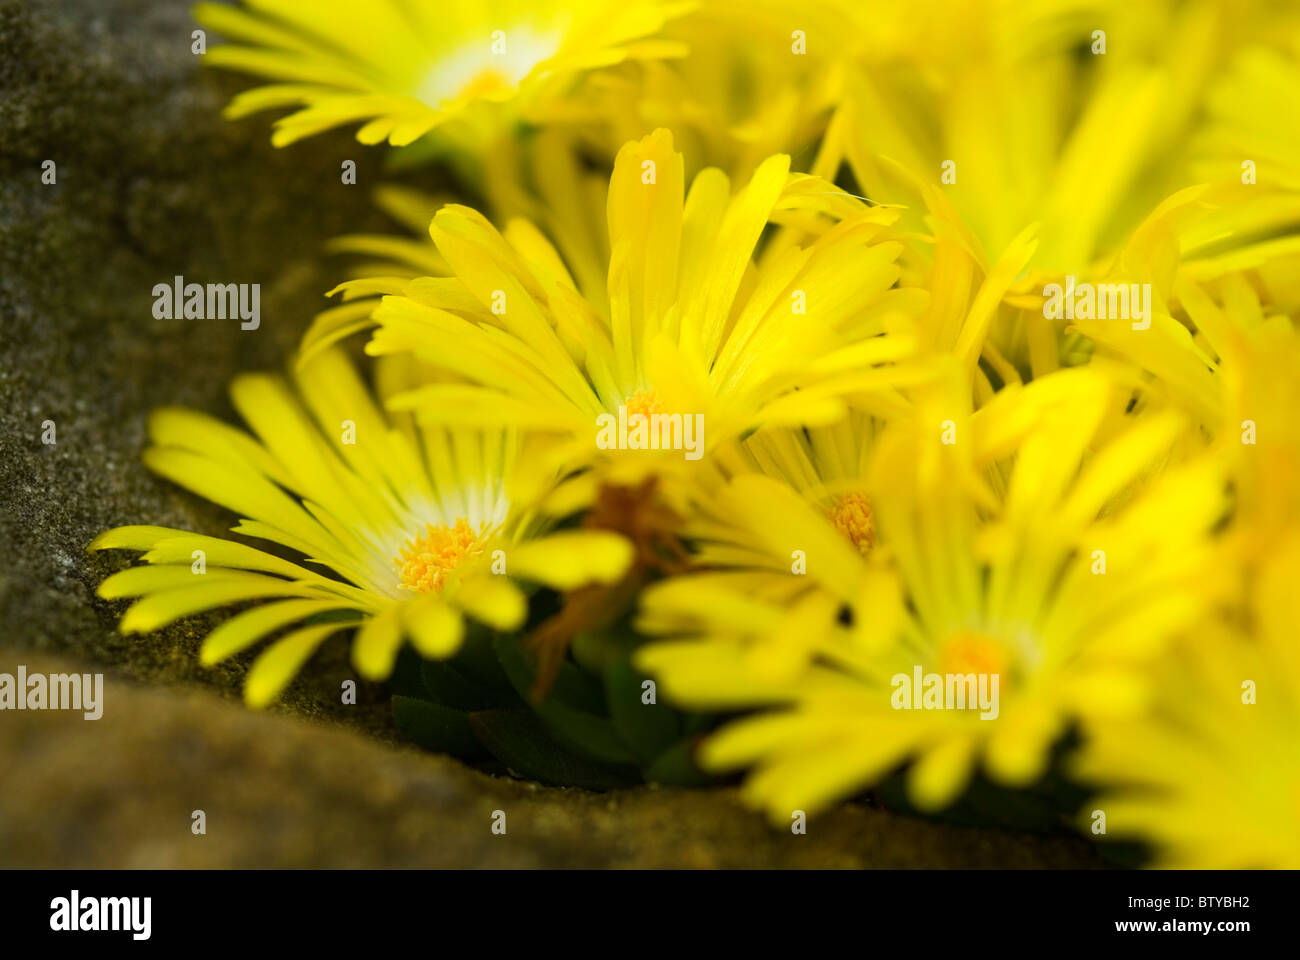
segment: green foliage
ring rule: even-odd
[[[712,780],[693,763],[694,745],[715,724],[712,716],[682,713],[652,695],[653,686],[631,666],[630,657],[638,638],[623,624],[605,634],[581,637],[581,658],[565,659],[544,698],[532,699],[537,666],[520,635],[494,635],[481,628],[472,628],[458,654],[445,661],[424,660],[407,648],[402,652],[391,680],[394,719],[404,735],[422,748],[509,771],[546,784],[602,790],[644,782],[702,786]]]

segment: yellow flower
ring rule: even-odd
[[[869,415],[854,410],[844,419],[831,425],[802,429],[766,427],[740,442],[716,450],[709,472],[698,478],[680,535],[694,545],[691,568],[711,573],[693,576],[694,588],[715,576],[727,591],[746,594],[752,599],[796,604],[821,581],[819,576],[790,577],[791,569],[801,561],[784,548],[788,542],[782,527],[765,514],[766,505],[747,501],[744,478],[758,476],[774,479],[798,492],[807,505],[801,509],[809,515],[820,515],[862,558],[870,554],[877,537],[874,509],[866,493],[877,425]],[[645,623],[651,623],[656,612],[672,616],[667,605],[645,611]],[[821,563],[848,572],[855,567],[851,556],[845,564]],[[837,548],[838,537],[829,536]]]
[[[660,678],[665,694],[693,708],[769,708],[725,728],[702,747],[701,758],[709,768],[754,767],[745,795],[781,822],[795,809],[818,810],[910,762],[910,792],[917,805],[938,809],[958,797],[979,761],[1001,783],[1024,786],[1043,773],[1049,748],[1071,720],[1090,715],[1128,716],[1147,694],[1142,665],[1202,609],[1208,530],[1223,514],[1220,474],[1201,463],[1159,471],[1186,425],[1173,410],[1124,418],[1126,393],[1087,368],[1053,373],[1026,386],[1008,387],[978,412],[963,414],[960,385],[918,393],[917,418],[888,426],[876,448],[867,496],[878,535],[866,559],[834,523],[782,483],[750,474],[731,486],[728,501],[775,557],[804,553],[804,571],[793,569],[786,590],[752,594],[737,571],[674,578],[647,592],[640,626],[675,639],[650,645],[639,656],[639,666]],[[895,698],[916,672],[985,679],[990,709],[902,709]]]
[[[609,177],[586,169],[571,133],[563,128],[546,128],[526,137],[501,139],[485,158],[480,175],[490,208],[506,221],[521,218],[533,221],[552,239],[579,289],[597,301],[605,299],[605,274],[609,260],[608,238],[602,213]],[[444,278],[453,272],[430,237],[429,226],[434,214],[446,201],[404,186],[384,185],[375,191],[376,204],[414,237],[358,233],[337,238],[330,243],[330,251],[374,258],[352,266],[348,279],[326,295],[342,294],[343,303],[319,314],[303,341],[303,357],[365,327],[380,295],[402,293],[407,283],[423,277]]]
[[[902,227],[934,239],[911,244],[902,262],[906,282],[933,290],[932,310],[945,311],[964,296],[972,278],[1005,274],[1000,304],[989,304],[967,343],[997,374],[976,370],[977,389],[985,396],[1000,384],[1087,361],[1092,345],[1076,331],[1063,335],[1063,322],[1043,319],[1043,288],[1062,281],[1152,283],[1157,317],[1167,311],[1169,248],[1165,236],[1136,238],[1157,213],[1205,175],[1238,177],[1242,159],[1257,155],[1272,190],[1289,181],[1286,132],[1275,122],[1295,73],[1294,59],[1274,50],[1293,35],[1294,16],[1264,1],[1247,10],[1218,0],[1172,5],[1090,0],[1034,0],[1030,4],[989,0],[956,6],[938,0],[929,4],[886,5],[868,43],[856,46],[843,97],[812,171],[830,177],[845,163],[873,202],[905,205]],[[1256,196],[1226,208],[1221,233],[1201,232],[1201,243],[1267,239],[1294,205]],[[1159,260],[1133,259],[1125,248],[1137,238],[1146,248],[1159,241]],[[1240,52],[1241,64],[1231,82],[1219,79],[1224,67]],[[1213,119],[1208,132],[1200,123],[1208,99]]]
[[[940,187],[951,199],[988,261],[995,261],[1025,227],[1039,222],[1041,243],[1031,266],[1051,271],[1080,270],[1114,249],[1160,199],[1194,182],[1187,170],[1188,149],[1209,84],[1249,29],[1265,35],[1275,19],[1263,4],[1246,16],[1233,3],[1134,4],[1110,0],[983,0],[958,6],[939,0],[918,5],[908,0],[902,26],[878,43],[862,44],[839,116],[823,149],[848,162],[865,193],[877,202],[907,203],[919,216],[924,185]],[[1256,14],[1254,25],[1238,25]]]
[[[1088,831],[1097,820],[1094,810],[1105,814],[1105,835],[1146,840],[1154,846],[1158,865],[1177,868],[1300,868],[1300,649],[1294,633],[1300,614],[1295,584],[1300,576],[1300,539],[1293,535],[1285,548],[1277,552],[1259,578],[1249,633],[1215,622],[1198,629],[1156,666],[1154,677],[1160,693],[1153,713],[1137,722],[1089,724],[1075,773],[1105,789],[1085,806],[1081,828]]]
[[[689,174],[707,166],[717,166],[735,180],[747,180],[764,160],[776,153],[792,154],[796,168],[806,172],[816,153],[816,145],[842,92],[840,65],[847,36],[864,35],[859,4],[811,0],[793,12],[786,0],[708,0],[665,27],[664,38],[679,41],[689,52],[682,58],[642,59],[587,75],[573,97],[585,107],[586,128],[599,156],[613,155],[620,145],[662,127],[670,128],[687,159]]]
[[[509,431],[456,431],[418,426],[405,416],[387,417],[341,352],[326,349],[296,371],[295,389],[271,375],[242,375],[231,384],[232,402],[252,429],[251,435],[198,412],[177,408],[158,410],[149,422],[152,445],[143,455],[149,469],[242,516],[234,532],[289,549],[303,559],[290,561],[240,541],[151,526],[124,526],[101,534],[89,548],[142,550],[144,563],[112,575],[99,586],[100,597],[136,598],[120,620],[123,633],[153,631],[186,616],[248,600],[268,600],[228,619],[207,636],[200,653],[204,664],[216,663],[286,628],[256,659],[247,678],[245,697],[255,707],[271,702],[324,640],[340,630],[356,628],[352,662],[365,678],[385,678],[405,638],[427,658],[448,657],[460,646],[466,616],[499,630],[515,630],[524,623],[528,598],[516,581],[571,589],[586,583],[617,581],[632,560],[631,546],[619,536],[593,531],[546,531],[526,504],[511,501],[516,477],[535,470]],[[420,371],[410,362],[389,361],[379,370],[382,396],[418,383]],[[534,476],[518,482],[533,488],[541,482]]]
[[[279,81],[238,95],[226,110],[233,119],[266,109],[292,107],[300,109],[277,122],[273,142],[279,147],[338,126],[363,121],[356,138],[366,144],[407,145],[453,120],[472,130],[482,125],[502,129],[529,110],[545,110],[576,74],[629,59],[681,55],[681,46],[653,39],[667,21],[683,12],[684,5],[660,0],[564,0],[503,0],[489,4],[465,2],[407,3],[396,0],[319,0],[308,5],[291,0],[245,0],[248,10],[210,3],[198,3],[194,13],[202,25],[238,42],[213,48],[206,55],[207,62]],[[507,116],[494,118],[474,109],[493,104],[510,104]]]
[[[568,445],[569,466],[644,457],[644,450],[606,452],[599,445],[602,418],[653,412],[702,422],[701,455],[760,425],[829,423],[845,414],[844,395],[887,390],[911,350],[910,323],[926,302],[924,291],[895,288],[899,245],[888,233],[896,212],[862,204],[818,178],[789,173],[788,157],[769,157],[744,189],[733,195],[727,177],[714,168],[700,173],[686,196],[682,160],[665,130],[621,149],[608,187],[609,260],[603,296],[581,291],[561,258],[539,231],[526,221],[510,221],[503,235],[474,210],[451,205],[438,212],[429,230],[455,277],[421,279],[408,285],[404,296],[387,296],[373,317],[379,326],[366,350],[372,354],[413,353],[455,380],[430,385],[394,402],[431,422],[511,425],[556,434]],[[755,249],[769,224],[790,221],[809,242],[772,244],[755,263]],[[681,449],[652,462],[685,462]]]
[[[389,217],[407,229],[415,237],[387,234],[350,234],[335,238],[326,246],[331,253],[371,258],[354,264],[348,272],[349,279],[339,284],[325,295],[341,294],[341,302],[317,314],[300,345],[298,362],[303,365],[336,343],[373,325],[371,318],[383,295],[401,292],[410,280],[429,275],[443,276],[450,270],[425,232],[429,217],[441,204],[434,198],[414,189],[386,184],[375,191],[375,202]]]
[[[1233,519],[1227,533],[1231,565],[1220,572],[1225,578],[1253,576],[1252,569],[1300,525],[1300,427],[1292,413],[1300,404],[1300,332],[1295,319],[1300,309],[1300,233],[1258,233],[1250,228],[1261,214],[1300,226],[1300,192],[1271,190],[1263,186],[1221,185],[1186,190],[1160,207],[1137,232],[1123,255],[1133,273],[1154,276],[1167,310],[1155,310],[1149,329],[1135,329],[1126,322],[1074,320],[1072,325],[1097,343],[1092,362],[1132,387],[1135,407],[1170,406],[1186,412],[1234,491]]]
[[[779,427],[763,428],[745,440],[719,449],[691,489],[679,536],[693,545],[690,577],[678,577],[649,594],[654,599],[642,609],[638,629],[649,634],[665,634],[702,628],[701,616],[718,631],[782,622],[806,637],[834,626],[842,608],[835,595],[853,592],[864,575],[860,560],[870,554],[877,536],[874,509],[866,493],[876,426],[868,415],[855,410],[839,423],[804,430]],[[800,659],[807,647],[775,643],[764,648],[779,662]],[[784,495],[774,505],[766,480],[776,480],[800,494],[793,507]],[[817,558],[810,571],[806,566],[809,556]]]
[[[1300,16],[1292,10],[1289,21],[1279,24],[1274,37],[1286,46],[1280,50],[1265,44],[1251,45],[1237,52],[1227,73],[1215,81],[1206,105],[1210,117],[1197,139],[1197,173],[1206,181],[1241,177],[1249,161],[1255,184],[1274,184],[1290,190],[1300,190],[1300,80]]]

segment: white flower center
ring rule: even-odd
[[[553,56],[559,48],[561,36],[558,32],[540,32],[529,26],[521,25],[509,30],[494,30],[487,36],[462,45],[459,49],[435,63],[420,85],[417,97],[435,108],[450,100],[509,93],[539,64]]]

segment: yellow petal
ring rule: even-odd
[[[270,633],[286,625],[303,620],[315,614],[349,608],[346,604],[314,599],[294,599],[260,605],[231,617],[216,628],[205,638],[199,653],[201,664],[211,666],[253,645]]]
[[[416,649],[424,656],[435,659],[441,659],[451,656],[459,647],[463,636],[464,624],[461,615],[436,595],[426,595],[402,604],[404,627]]]
[[[951,804],[968,784],[974,764],[975,744],[973,738],[953,732],[947,738],[921,755],[909,772],[908,783],[909,798],[923,811],[937,811]]]
[[[401,604],[393,604],[378,614],[367,619],[360,628],[352,645],[352,663],[363,677],[376,681],[386,679],[391,672],[403,638]]]
[[[468,579],[464,582],[456,596],[456,602],[464,611],[481,622],[498,630],[509,631],[518,629],[527,618],[527,602],[524,594],[503,575],[486,574]]]
[[[531,580],[562,590],[572,589],[590,582],[610,583],[622,577],[633,560],[634,552],[631,543],[617,534],[599,531],[575,531],[558,533],[521,544],[507,551],[507,569],[512,576]]]
[[[246,703],[255,710],[265,707],[277,697],[324,640],[338,631],[356,625],[352,623],[331,623],[298,630],[277,641],[260,654],[254,662],[247,677],[244,693]]]

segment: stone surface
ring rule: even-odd
[[[86,555],[85,546],[103,528],[152,522],[220,535],[235,518],[150,475],[139,463],[146,414],[160,404],[186,404],[233,420],[225,385],[237,370],[280,367],[342,268],[322,255],[322,243],[341,233],[386,228],[369,204],[366,185],[379,183],[381,156],[340,131],[282,151],[271,148],[266,117],[227,124],[219,110],[242,80],[205,71],[191,51],[189,3],[157,0],[0,0],[0,607],[0,672],[94,670],[109,675],[106,714],[97,722],[52,712],[0,712],[0,866],[137,867],[174,866],[734,866],[1065,865],[1094,863],[1083,842],[943,827],[850,805],[814,822],[807,838],[770,830],[728,791],[633,790],[603,796],[495,778],[397,744],[383,689],[362,683],[357,707],[341,706],[338,685],[352,676],[341,639],[332,642],[271,712],[253,715],[237,699],[248,657],[209,671],[196,663],[198,640],[220,616],[198,618],[148,637],[122,637],[115,628],[122,605],[96,600],[94,587],[128,558]],[[180,274],[193,281],[262,284],[262,327],[242,333],[236,321],[159,321],[152,316],[152,286]],[[341,160],[357,160],[359,187],[340,184]],[[488,833],[489,814],[507,810],[508,837]],[[206,810],[208,836],[190,834],[190,811]],[[57,163],[57,184],[41,184],[41,162]],[[41,444],[42,421],[56,423],[57,445]]]
[[[293,717],[252,713],[202,691],[183,692],[110,681],[105,688],[103,718],[90,722],[77,713],[24,711],[0,716],[0,754],[6,761],[5,789],[0,791],[0,863],[11,866],[106,867],[632,867],[737,867],[1066,866],[1087,862],[1084,842],[937,825],[858,805],[846,805],[813,821],[804,837],[771,828],[740,805],[734,790],[632,789],[605,794],[548,788],[478,773],[450,759],[384,745],[355,730]],[[64,672],[74,665],[40,655],[26,660],[29,671]],[[490,830],[494,810],[505,811],[507,832],[499,837]],[[206,813],[206,836],[191,833],[193,810]],[[0,660],[0,672],[13,672],[9,654]]]
[[[363,186],[380,182],[380,157],[341,132],[286,151],[271,148],[266,117],[228,124],[219,111],[244,80],[205,69],[191,51],[189,3],[130,0],[0,1],[0,449],[0,644],[75,654],[136,679],[236,690],[247,660],[207,671],[194,657],[208,617],[149,637],[123,638],[114,629],[122,605],[95,600],[94,586],[129,559],[123,554],[89,557],[83,548],[102,529],[141,521],[222,534],[235,518],[150,475],[139,463],[147,413],[161,404],[184,404],[234,420],[225,387],[237,370],[280,367],[345,265],[322,255],[322,244],[341,233],[386,228]],[[196,282],[261,283],[261,329],[241,332],[237,321],[155,320],[152,287],[179,274]],[[339,681],[352,675],[337,643],[287,698],[293,710],[310,712],[336,700]],[[362,698],[378,708],[356,713],[383,733],[389,726],[382,700],[372,688]],[[358,161],[358,187],[340,183],[341,159]],[[57,184],[41,184],[41,163],[56,162]],[[41,444],[42,422],[56,423],[56,445]]]

